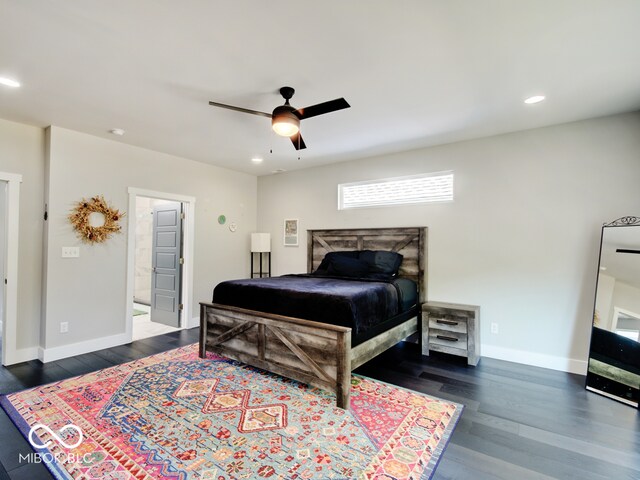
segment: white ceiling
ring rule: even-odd
[[[0,88],[0,118],[41,126],[51,124],[261,176],[277,169],[288,170],[640,109],[640,0],[631,0],[227,0],[80,0],[0,0],[0,75],[18,79],[23,85],[18,89]],[[210,100],[268,112],[283,102],[277,90],[285,84],[297,89],[291,105],[303,107],[343,96],[352,108],[302,121],[302,133],[308,147],[299,158],[288,139],[273,134],[268,119],[208,106]],[[522,99],[542,92],[548,100],[538,105],[524,105]],[[124,138],[108,134],[111,128],[125,129]],[[261,166],[252,165],[250,158],[257,155],[265,159]]]

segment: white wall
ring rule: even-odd
[[[0,171],[23,175],[20,191],[18,280],[17,331],[17,357],[25,360],[33,358],[40,341],[40,327],[42,283],[42,250],[44,203],[44,131],[40,128],[7,121],[0,119]]]
[[[273,234],[273,274],[306,271],[306,229],[406,226],[429,226],[428,299],[481,305],[481,340],[484,355],[553,368],[585,372],[597,267],[601,223],[626,215],[640,215],[640,113],[591,120],[331,165],[258,178],[258,230]],[[455,176],[455,202],[422,206],[393,207],[337,211],[337,183],[356,181],[453,169]],[[300,218],[300,247],[284,247],[281,242],[283,218]],[[499,323],[499,335],[489,334],[491,322]]]
[[[211,300],[213,286],[222,280],[249,276],[249,233],[256,230],[256,177],[56,127],[51,127],[48,159],[49,175],[49,215],[46,252],[46,288],[43,348],[61,352],[66,345],[76,352],[97,339],[112,338],[125,332],[126,294],[127,220],[121,221],[123,232],[103,244],[91,245],[80,242],[67,219],[72,206],[83,197],[102,195],[115,209],[127,210],[129,187],[196,197],[193,312],[199,312],[198,302]],[[80,246],[80,257],[76,259],[61,258],[62,246]],[[232,234],[226,225],[221,227],[216,220],[219,214],[225,214],[229,220],[238,223],[238,230]],[[59,323],[69,321],[69,334],[59,334]]]
[[[227,278],[248,276],[249,232],[266,230],[273,235],[273,268],[275,274],[306,270],[305,229],[313,228],[428,225],[429,229],[429,299],[481,304],[483,354],[555,368],[577,369],[587,354],[601,223],[626,215],[639,215],[640,204],[640,115],[636,113],[499,136],[259,178],[256,215],[256,177],[53,127],[49,154],[45,154],[45,132],[40,128],[0,120],[0,171],[21,174],[20,227],[17,348],[28,356],[40,343],[41,297],[47,310],[42,327],[42,347],[51,348],[124,332],[125,298],[126,220],[121,234],[106,244],[92,247],[79,243],[65,217],[79,197],[103,194],[117,209],[126,210],[128,186],[196,197],[196,251],[194,303],[210,299],[212,286]],[[370,209],[338,213],[336,183],[450,169],[456,173],[456,201],[451,204]],[[282,219],[300,218],[300,247],[282,247]],[[45,270],[46,293],[41,286],[44,197],[50,198]],[[60,259],[60,248],[79,244],[82,256],[76,260]],[[235,235],[215,221],[219,213],[240,225]],[[45,182],[45,156],[51,160],[51,183]],[[70,334],[59,335],[59,321],[70,322]],[[489,334],[490,322],[499,322],[500,335]]]

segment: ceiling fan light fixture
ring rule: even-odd
[[[299,131],[300,119],[291,111],[278,108],[274,112],[272,118],[272,127],[275,132],[276,133],[281,136],[290,137],[297,134]]]

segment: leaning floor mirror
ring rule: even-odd
[[[589,355],[586,385],[587,389],[638,408],[640,388],[640,217],[629,216],[605,224],[602,228],[599,264],[594,307],[592,334]]]

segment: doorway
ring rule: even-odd
[[[133,341],[180,330],[180,311],[182,244],[182,203],[163,199],[136,196],[136,229],[134,270]]]
[[[191,295],[193,238],[192,240],[194,204],[195,199],[178,195],[130,188],[129,211],[128,272],[127,293],[127,332],[132,341],[177,331],[189,326],[189,308]]]

